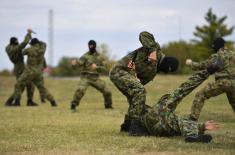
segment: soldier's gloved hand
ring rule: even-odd
[[[219,58],[207,68],[207,70],[209,74],[213,74],[217,71],[223,68],[224,66],[224,61],[221,59]]]

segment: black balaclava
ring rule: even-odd
[[[18,39],[15,37],[11,37],[10,40],[10,45],[18,45],[19,43],[18,44]]]
[[[32,46],[39,43],[39,40],[37,38],[33,38],[30,42],[30,46],[31,44]]]
[[[179,63],[178,59],[174,57],[164,57],[164,58],[161,63],[158,69],[160,69],[158,70],[165,73],[172,72],[173,72],[177,70]]]
[[[96,42],[93,40],[91,40],[88,42],[89,52],[94,53],[96,52]],[[91,46],[93,47],[90,47]]]
[[[226,42],[225,41],[223,38],[218,38],[216,39],[215,39],[212,45],[213,50],[214,50],[216,53],[219,49],[224,47]]]

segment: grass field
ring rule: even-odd
[[[210,144],[191,144],[185,143],[182,137],[163,138],[155,137],[129,137],[128,134],[119,132],[123,118],[128,106],[125,98],[114,86],[107,78],[104,78],[107,82],[108,87],[113,91],[113,110],[108,110],[104,109],[103,100],[102,95],[92,88],[89,88],[86,94],[82,100],[76,113],[72,113],[69,109],[70,102],[77,87],[77,79],[58,79],[46,78],[45,85],[55,97],[59,105],[57,108],[52,108],[49,103],[41,104],[37,107],[27,107],[26,104],[25,92],[23,96],[21,107],[5,107],[4,103],[13,90],[13,87],[15,82],[14,77],[0,77],[0,154],[56,154],[60,155],[67,154],[154,154],[167,155],[176,154],[180,155],[185,154],[211,154],[216,155],[235,154],[235,117],[225,95],[222,95],[207,101],[202,113],[200,120],[213,119],[221,124],[221,128],[215,132],[211,133],[214,138]],[[188,77],[186,76],[174,76],[169,75],[156,77],[154,81],[149,83],[146,87],[147,91],[147,104],[152,105],[165,93],[175,88]],[[196,91],[184,99],[177,109],[177,115],[186,116],[190,113],[190,107]],[[39,103],[39,98],[38,91],[35,92],[35,101]],[[210,81],[214,80],[211,78],[202,84],[204,85]]]

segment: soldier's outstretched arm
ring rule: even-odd
[[[19,47],[21,50],[25,48],[31,39],[33,37],[31,36],[32,30],[30,29],[27,30],[28,32],[25,37],[22,43],[19,44]]]
[[[207,68],[208,67],[217,60],[218,56],[217,54],[214,54],[212,55],[206,60],[199,62],[195,62],[190,59],[187,59],[186,62],[186,64],[191,66],[192,70],[203,70]],[[192,61],[190,62],[189,60],[190,60]]]

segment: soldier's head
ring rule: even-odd
[[[10,45],[18,45],[19,43],[17,38],[15,37],[11,37],[10,40]]]
[[[226,43],[224,39],[220,37],[221,38],[217,38],[213,41],[212,46],[213,50],[217,52],[219,49],[224,48],[225,44]]]
[[[179,62],[177,58],[173,57],[164,57],[164,58],[161,63],[158,69],[160,69],[158,70],[165,73],[172,72],[173,72],[177,70],[178,68]]]
[[[150,33],[146,31],[144,31],[140,33],[139,36],[139,40],[143,46],[144,46],[150,49],[150,52],[153,48],[154,49],[158,51],[161,50],[160,47],[160,45],[156,42],[154,37],[153,34]]]
[[[89,51],[93,53],[96,52],[96,42],[94,40],[90,40],[88,43]]]
[[[30,45],[34,46],[35,45],[41,42],[36,38],[34,38],[30,41]]]

